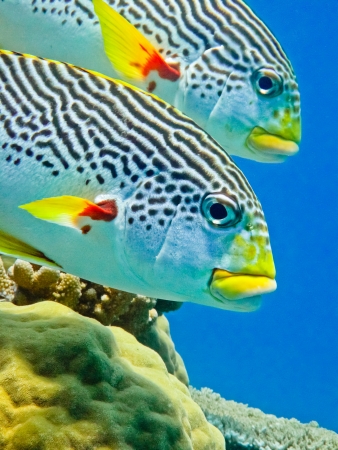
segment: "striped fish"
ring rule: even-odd
[[[300,119],[300,98],[297,84],[292,66],[275,37],[242,0],[106,0],[57,0],[1,0],[0,5],[0,43],[3,48],[28,53],[75,64],[114,77],[121,78],[155,94],[174,105],[189,116],[217,140],[231,154],[263,162],[280,162],[297,153],[301,134]]]
[[[275,290],[275,271],[265,219],[259,202],[244,176],[224,150],[190,119],[163,101],[126,84],[65,64],[5,51],[0,51],[0,253],[59,268],[86,279],[123,290],[171,300],[195,302],[226,309],[251,310],[259,306],[260,294]]]

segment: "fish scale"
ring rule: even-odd
[[[0,248],[2,252],[37,262],[56,265],[71,273],[96,282],[132,292],[180,301],[193,301],[231,309],[252,309],[252,301],[238,299],[236,289],[244,284],[240,278],[235,290],[226,288],[237,301],[222,297],[224,290],[219,273],[224,274],[228,285],[229,270],[242,273],[252,290],[252,275],[268,284],[268,288],[257,288],[256,293],[275,289],[274,270],[268,233],[261,206],[245,177],[221,147],[191,120],[162,100],[126,84],[70,65],[0,50]],[[233,204],[225,216],[234,217],[233,225],[224,228],[210,225],[211,218],[202,213],[206,199],[210,197]],[[214,269],[217,273],[215,296],[211,291]],[[257,299],[254,295],[253,304],[257,306]]]

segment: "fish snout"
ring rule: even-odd
[[[252,297],[253,303],[257,303],[257,300],[261,295],[270,293],[276,290],[277,286],[275,278],[276,272],[271,249],[266,247],[261,246],[253,259],[248,263],[243,265],[241,269],[232,271],[221,268],[214,268],[209,286],[210,292],[215,298],[229,306],[227,309],[245,311],[249,311],[254,309],[250,303]],[[247,299],[245,308],[243,308],[241,300]],[[235,306],[238,302],[239,307]]]
[[[255,127],[251,132],[247,139],[246,143],[250,150],[260,154],[268,160],[272,162],[283,162],[286,158],[286,157],[295,155],[299,151],[299,147],[297,143],[300,139],[300,134],[293,133],[289,132],[281,134],[273,134],[260,127]]]
[[[256,154],[258,154],[268,162],[282,162],[289,156],[293,156],[300,150],[298,145],[301,139],[301,122],[300,115],[294,111],[288,108],[274,120],[266,125],[254,127],[248,137],[246,143],[247,147]]]
[[[219,269],[215,269],[213,273],[210,285],[210,291],[213,296],[222,301],[224,300],[235,301],[250,297],[254,297],[273,292],[277,289],[277,284],[274,278],[271,278],[264,275],[256,275],[240,273],[234,273]]]

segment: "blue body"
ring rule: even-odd
[[[302,97],[303,135],[300,154],[283,165],[262,165],[240,160],[236,161],[248,178],[263,204],[272,240],[277,271],[278,290],[265,302],[261,310],[246,315],[186,304],[179,312],[169,315],[174,341],[186,364],[192,385],[197,387],[208,386],[226,398],[245,403],[269,413],[288,418],[294,417],[303,422],[316,421],[322,426],[338,432],[338,240],[337,233],[338,211],[338,119],[337,96],[338,89],[337,30],[338,4],[336,0],[328,0],[325,5],[317,0],[286,0],[282,2],[270,2],[266,0],[248,0],[249,6],[260,12],[274,33],[281,39],[297,73]]]

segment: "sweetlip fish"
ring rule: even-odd
[[[196,302],[221,308],[236,310],[252,310],[259,306],[260,295],[276,290],[275,271],[267,227],[261,206],[245,177],[222,148],[190,119],[162,100],[129,85],[70,65],[0,50],[0,253],[59,268],[86,279],[123,290],[171,300]]]
[[[231,154],[263,162],[281,162],[297,152],[301,135],[300,114],[300,99],[297,82],[291,64],[274,36],[242,0],[106,0],[37,0],[1,0],[0,5],[0,46],[4,48],[66,62],[100,72],[112,77],[121,78],[168,101],[190,117],[220,143]]]

